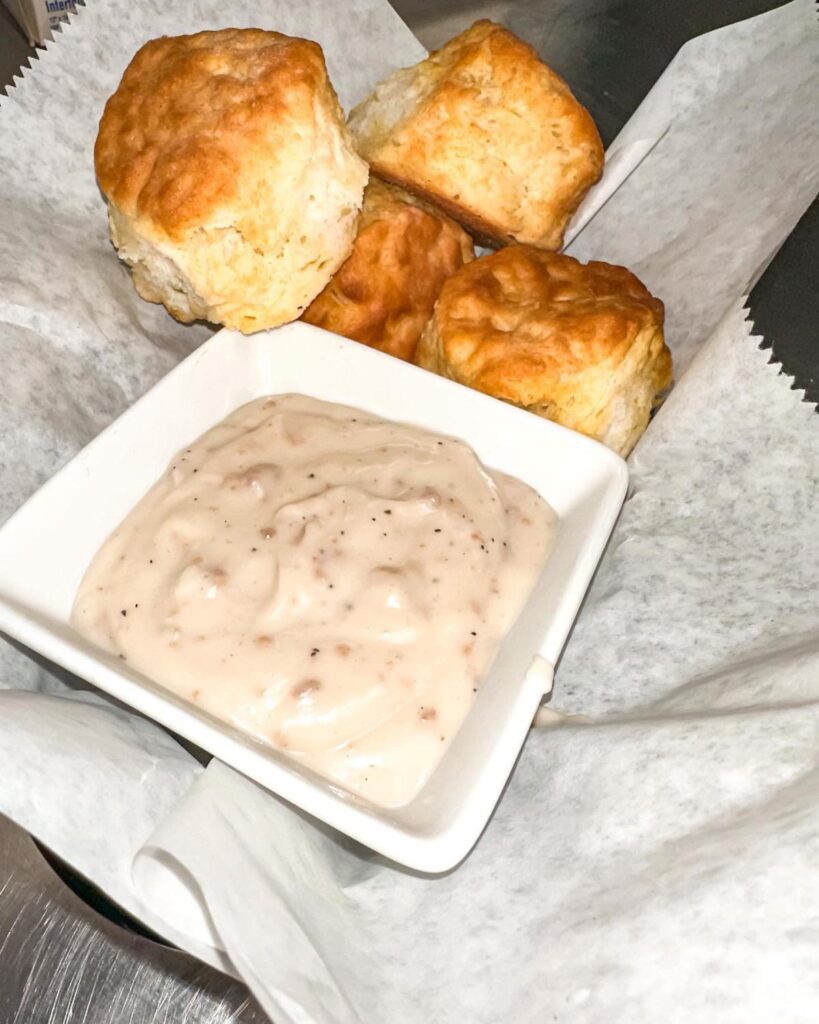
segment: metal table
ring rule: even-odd
[[[244,986],[161,942],[124,916],[90,885],[40,850],[27,834],[0,814],[0,1023],[8,1024],[154,1024],[261,1024],[266,1018]],[[504,0],[392,0],[397,10],[428,48],[434,48],[481,16],[499,20],[537,47],[544,59],[565,77],[596,120],[605,144],[612,140],[682,44],[694,36],[780,5],[776,0],[687,0],[684,4],[652,0],[538,0],[537,4]],[[819,399],[819,204],[814,202],[750,296],[752,317],[774,355],[814,403]],[[0,6],[0,90],[32,52],[5,8]]]

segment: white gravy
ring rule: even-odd
[[[267,742],[330,779],[382,806],[398,806],[412,799],[430,775],[465,716],[503,636],[523,606],[548,551],[555,514],[533,490],[514,478],[486,470],[465,443],[296,394],[258,399],[238,409],[176,456],[170,467],[102,546],[84,576],[71,614],[75,628],[158,683],[209,712]]]

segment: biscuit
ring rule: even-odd
[[[571,257],[522,246],[511,246],[467,264],[446,282],[417,349],[416,362],[422,367],[519,406],[603,442],[624,457],[628,454],[646,427],[657,396],[671,384],[672,362],[663,334],[664,307],[631,272],[622,267],[594,261],[584,265]]]
[[[562,246],[564,229],[587,191],[602,176],[603,147],[593,120],[560,77],[541,61],[534,49],[497,24],[482,19],[416,66],[396,71],[377,86],[373,94],[352,111],[348,123],[361,154],[369,161],[373,172],[432,201],[469,230],[480,243],[496,246],[518,241],[557,251]]]
[[[121,258],[132,267],[134,284],[143,298],[163,304],[180,321],[202,318],[250,333],[296,319],[350,254],[368,168],[352,147],[334,90],[328,79],[321,49],[316,43],[256,29],[231,29],[151,40],[137,52],[105,107],[95,147],[95,166],[100,187],[108,202],[111,236]]]
[[[400,189],[372,177],[365,191],[357,235],[351,255],[302,316],[305,321],[410,361],[444,281],[466,262],[475,257],[471,239],[456,223]]]

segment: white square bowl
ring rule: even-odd
[[[451,869],[469,852],[483,830],[518,755],[545,687],[543,673],[528,671],[536,654],[555,665],[626,494],[626,463],[602,445],[524,411],[317,328],[297,323],[249,338],[223,330],[186,359],[65,466],[0,529],[0,628],[31,648],[208,751],[281,797],[389,858],[420,871],[435,873]],[[527,604],[505,641],[466,719],[427,785],[412,802],[399,809],[379,809],[165,690],[77,634],[68,622],[74,596],[86,568],[102,542],[162,473],[174,454],[240,405],[266,394],[300,392],[464,439],[486,465],[517,476],[541,493],[559,516],[553,547]]]

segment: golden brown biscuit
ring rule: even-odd
[[[249,333],[297,318],[350,253],[368,169],[352,148],[339,105],[327,75],[321,48],[313,42],[255,29],[229,30],[151,40],[137,52],[104,110],[95,147],[95,165],[100,186],[108,201],[111,236],[120,256],[132,267],[135,287],[149,301],[161,302],[182,322],[202,317]]]
[[[590,186],[602,176],[603,148],[593,121],[560,77],[540,61],[535,50],[500,26],[482,19],[415,67],[399,70],[379,84],[372,95],[353,110],[348,122],[360,152],[370,162],[373,172],[433,201],[467,228],[482,244],[501,245],[517,240],[555,251],[562,246],[564,228]]]
[[[353,252],[320,295],[314,300],[302,317],[307,322],[348,337],[406,360],[411,360],[444,281],[466,262],[475,257],[470,237],[453,221],[402,190],[371,177],[366,190]]]
[[[511,246],[467,264],[445,283],[415,357],[418,365],[514,404],[601,441],[625,457],[643,432],[658,394],[670,385],[672,373],[671,357],[663,338],[664,307],[631,272],[622,267],[594,261],[584,265],[571,257],[522,246]]]

